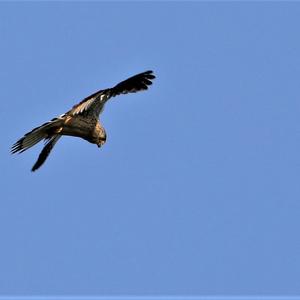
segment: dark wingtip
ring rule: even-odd
[[[149,70],[142,73],[142,74],[146,75],[146,78],[149,79],[155,79],[156,77],[153,73],[153,71],[151,70]]]
[[[110,89],[112,97],[121,94],[133,93],[145,90],[147,90],[150,85],[152,84],[151,79],[152,81],[155,77],[152,70],[149,70],[135,75],[121,82],[114,87]]]
[[[10,153],[13,154],[17,153],[17,152],[21,153],[22,151],[22,144],[23,138],[17,141],[17,142],[13,144],[10,150]]]

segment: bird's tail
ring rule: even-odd
[[[56,134],[58,135],[54,135],[49,139],[48,139],[37,160],[31,170],[33,172],[39,168],[45,161],[49,155],[54,146],[61,136],[61,135]]]

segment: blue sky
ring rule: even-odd
[[[292,2],[177,2],[111,2],[25,2],[1,2],[0,6],[1,116],[0,231],[0,295],[7,295],[210,295],[300,295],[300,262],[299,219],[300,205],[300,103],[300,3]],[[96,90],[109,87],[130,76],[149,69],[153,69],[157,77],[149,92],[120,96],[108,103],[101,118],[108,135],[107,143],[101,149],[81,139],[69,137],[61,139],[42,168],[34,173],[29,172],[43,145],[38,145],[20,155],[10,155],[9,147],[26,132],[68,110],[83,98]]]

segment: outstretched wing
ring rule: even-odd
[[[98,116],[103,108],[104,105],[107,100],[111,97],[108,89],[104,90],[102,90],[98,91],[91,95],[85,98],[79,103],[75,105],[74,105],[72,109],[65,114],[70,115],[74,116],[81,114],[92,114]]]
[[[111,92],[111,96],[116,96],[120,94],[134,93],[137,92],[148,89],[148,86],[152,84],[151,80],[155,79],[155,76],[153,75],[153,71],[148,71],[141,73],[131,77],[121,82],[111,89],[110,90]]]
[[[33,172],[39,168],[45,161],[49,155],[54,146],[61,136],[62,135],[55,135],[50,138],[49,138],[41,152],[38,158],[38,159],[34,165],[31,170]]]
[[[63,118],[64,114],[61,117],[55,118],[48,122],[47,122],[40,126],[35,128],[31,131],[27,133],[13,145],[11,149],[11,153],[17,153],[17,152],[21,153],[25,151],[39,142],[44,139],[48,139],[52,137],[54,133],[56,133],[63,124]]]
[[[141,73],[131,77],[121,82],[112,88],[98,91],[82,100],[81,102],[77,104],[69,111],[65,114],[73,115],[82,114],[95,115],[97,118],[103,109],[105,104],[109,98],[122,94],[133,93],[144,90],[148,90],[148,86],[152,84],[152,81],[155,77],[152,71],[148,71]]]

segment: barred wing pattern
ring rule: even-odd
[[[85,132],[86,130],[90,130],[90,124],[96,124],[95,127],[102,125],[94,122],[103,110],[105,103],[112,97],[122,94],[133,93],[148,89],[148,86],[152,84],[152,81],[155,77],[152,71],[147,71],[131,77],[121,82],[112,88],[100,90],[85,98],[81,102],[77,104],[69,111],[34,129],[27,133],[12,146],[11,153],[22,153],[42,140],[45,140],[45,145],[32,169],[33,172],[38,169],[46,160],[54,146],[63,134],[81,137],[90,141],[89,136],[78,135],[78,124],[84,124],[84,128],[80,128],[81,132]],[[64,131],[66,124],[71,122],[72,124],[76,124],[75,127],[68,125],[68,132]],[[76,122],[76,118],[80,118],[82,119]]]
[[[104,105],[110,98],[122,94],[133,93],[144,90],[148,90],[148,86],[152,84],[151,80],[155,78],[152,71],[147,71],[142,73],[141,73],[131,77],[121,82],[112,88],[98,91],[87,97],[73,107],[67,114],[73,114],[71,115],[82,114],[92,114],[98,117],[101,112],[103,111]]]
[[[21,153],[27,150],[39,142],[44,139],[49,139],[55,131],[59,129],[63,124],[63,119],[64,115],[62,115],[57,118],[53,118],[51,121],[47,122],[42,125],[35,128],[29,132],[27,133],[14,144],[11,149],[11,153]]]

